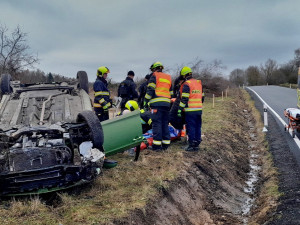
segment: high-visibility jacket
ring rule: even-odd
[[[145,100],[150,102],[151,107],[152,106],[170,106],[170,101],[172,93],[172,86],[171,75],[160,72],[154,72],[149,81],[149,83],[147,87],[147,92],[145,96]]]
[[[200,80],[192,79],[187,80],[185,83],[184,82],[180,89],[180,96],[182,100],[181,101],[179,107],[184,108],[184,111],[188,112],[191,111],[201,111],[202,109],[202,96],[203,98],[202,91],[202,84]],[[188,99],[187,103],[183,100],[185,99]],[[189,87],[188,88],[184,88],[185,85]],[[185,92],[184,90],[189,90],[189,92]]]
[[[110,93],[107,87],[107,81],[103,78],[98,76],[93,86],[95,98],[94,99],[94,108],[107,108],[111,107],[110,97]]]

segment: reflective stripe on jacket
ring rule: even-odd
[[[156,79],[156,83],[154,87],[155,89],[155,94],[156,96],[150,100],[150,105],[151,103],[160,102],[166,102],[170,103],[171,93],[170,94],[171,84],[171,76],[168,74],[167,74],[160,72],[154,72],[153,75]],[[154,84],[149,84],[150,86]]]
[[[184,111],[188,112],[189,111],[198,111],[202,110],[202,84],[200,80],[198,80],[191,78],[193,79],[188,80],[181,86],[180,93],[181,98],[188,98],[188,101],[186,106],[184,103],[180,102],[180,107],[184,108]],[[189,93],[187,93],[183,92],[183,87],[184,85],[188,85],[190,90]]]
[[[110,99],[110,93],[107,87],[107,81],[103,78],[98,76],[93,86],[94,92],[94,97],[95,95],[94,102],[94,107],[96,108],[100,108],[105,107],[103,108],[108,108],[111,106]]]

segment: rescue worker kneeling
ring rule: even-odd
[[[189,144],[185,149],[187,151],[199,151],[199,146],[201,142],[201,137],[202,115],[202,104],[204,101],[204,95],[202,89],[202,85],[201,80],[197,80],[192,77],[192,72],[191,68],[187,67],[183,67],[181,71],[180,70],[180,74],[186,81],[181,85],[180,90],[180,103],[177,115],[181,117],[184,110],[185,113],[185,118],[188,138]]]
[[[142,127],[142,130],[143,134],[152,129],[152,124],[151,113],[148,111],[146,111],[143,109],[140,110],[140,115]],[[122,115],[136,110],[139,110],[139,107],[137,102],[133,100],[126,101],[125,108],[127,108],[118,115]]]

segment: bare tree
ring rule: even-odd
[[[246,84],[246,75],[244,70],[240,69],[237,69],[233,70],[230,74],[229,78],[230,82],[231,82],[238,86],[243,86],[241,85]]]
[[[19,26],[9,35],[7,27],[0,24],[0,70],[1,74],[4,73],[9,73],[12,75],[14,75],[27,67],[33,67],[33,65],[39,61],[38,57],[29,52],[30,48],[28,45],[26,40],[27,34],[22,31]]]
[[[300,68],[300,48],[299,48],[294,51],[295,57],[294,56],[295,64],[298,68],[299,66]]]
[[[245,70],[247,71],[245,71],[248,83],[248,85],[252,86],[261,85],[263,84],[262,80],[262,76],[261,76],[259,68],[256,66],[250,66]]]
[[[276,61],[271,59],[268,59],[265,63],[265,64],[260,66],[260,69],[262,73],[264,76],[266,83],[271,84],[275,84],[273,83],[274,79],[273,78],[274,74],[278,69],[278,65]]]

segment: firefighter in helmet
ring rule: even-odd
[[[155,62],[150,68],[153,72],[152,76],[150,77],[144,102],[144,108],[146,109],[150,107],[152,109],[150,110],[152,117],[153,143],[152,148],[154,151],[158,151],[165,150],[169,147],[170,143],[170,134],[168,126],[169,120],[169,114],[172,92],[172,83],[170,75],[162,72],[163,68],[164,68],[161,62]]]
[[[108,89],[107,77],[110,72],[108,68],[104,66],[102,66],[98,68],[96,81],[95,81],[93,86],[95,98],[94,96],[94,110],[96,114],[100,121],[101,122],[109,119],[109,114],[108,109],[112,107],[112,104],[110,98],[110,93]]]
[[[180,101],[179,108],[177,113],[180,118],[184,112],[185,114],[185,119],[187,131],[189,145],[185,147],[185,151],[199,151],[199,146],[201,142],[201,137],[202,115],[202,104],[204,101],[204,93],[203,93],[201,80],[194,79],[192,75],[192,71],[190,67],[183,67],[180,72],[180,76],[186,81],[181,85],[180,90]]]

